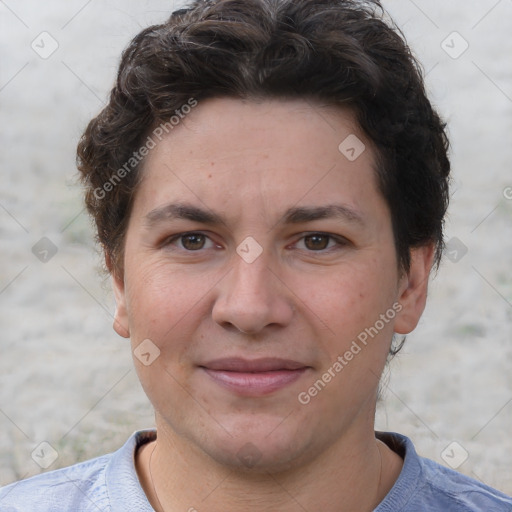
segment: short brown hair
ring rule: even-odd
[[[444,124],[426,97],[421,71],[399,30],[388,21],[379,1],[333,0],[197,0],[188,8],[175,11],[166,23],[146,28],[134,38],[123,53],[116,82],[107,105],[89,124],[78,145],[78,168],[86,188],[85,202],[97,226],[98,239],[117,270],[122,270],[124,237],[140,172],[140,159],[131,161],[154,127],[167,121],[192,98],[197,101],[212,97],[259,98],[302,98],[320,101],[324,104],[350,106],[360,126],[376,148],[378,164],[377,175],[380,189],[390,209],[399,266],[406,271],[410,266],[410,248],[433,242],[437,246],[436,263],[440,260],[443,247],[443,220],[448,204],[448,181],[450,166],[447,155],[448,145]]]

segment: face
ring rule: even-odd
[[[268,471],[308,461],[345,439],[357,442],[372,434],[378,380],[384,367],[393,332],[406,333],[415,327],[424,305],[432,247],[413,250],[411,271],[402,275],[398,270],[389,210],[378,189],[374,168],[374,152],[348,111],[296,101],[245,102],[234,99],[216,99],[203,101],[148,154],[126,234],[123,275],[113,277],[117,303],[116,330],[131,339],[133,351],[146,356],[133,358],[142,384],[155,409],[158,431],[227,466],[241,466],[248,461]],[[340,143],[355,134],[366,148],[354,161],[355,152],[339,150]]]

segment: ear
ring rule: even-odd
[[[435,253],[435,245],[432,243],[411,250],[411,262],[409,271],[402,276],[399,285],[399,295],[398,300],[402,307],[396,318],[394,329],[397,334],[407,334],[414,330],[417,325],[425,307],[427,297],[428,283]]]
[[[113,329],[122,337],[129,338],[130,334],[126,302],[125,288],[124,281],[124,277],[121,273],[113,264],[111,257],[105,252],[105,262],[111,276],[114,295],[116,303],[116,309],[114,315]]]

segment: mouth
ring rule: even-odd
[[[241,358],[227,358],[211,361],[199,367],[217,384],[241,396],[258,396],[270,394],[291,384],[300,378],[310,367],[299,362],[291,360],[272,358],[249,360]]]

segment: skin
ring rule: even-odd
[[[374,419],[378,385],[393,333],[406,334],[414,329],[424,309],[434,249],[430,244],[413,250],[410,272],[399,272],[388,206],[378,189],[374,168],[374,152],[349,111],[298,100],[245,101],[219,98],[203,101],[147,156],[126,235],[123,271],[112,271],[117,306],[115,328],[121,336],[131,337],[133,350],[147,338],[159,348],[160,356],[147,366],[134,358],[140,380],[155,410],[158,440],[141,448],[136,463],[142,485],[155,510],[262,511],[370,511],[382,500],[398,477],[403,460],[374,437]],[[234,356],[246,358],[275,357],[295,360],[308,367],[296,381],[263,396],[243,396],[218,384],[200,366],[213,359]],[[401,304],[400,312],[305,406],[298,401],[298,394],[308,390],[350,347],[353,340],[395,304]],[[335,205],[342,205],[354,214],[290,223],[285,215],[290,208]],[[154,214],[157,209],[176,203],[198,207],[221,217],[221,224]],[[337,148],[350,133],[364,142],[367,149],[354,161],[349,161]],[[262,253],[250,264],[235,250],[250,235],[262,247]],[[248,445],[255,455],[250,467],[241,457]],[[194,239],[178,237],[187,231],[200,234]]]

